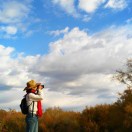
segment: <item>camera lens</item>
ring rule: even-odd
[[[42,86],[43,89],[44,87],[44,85],[40,85]]]

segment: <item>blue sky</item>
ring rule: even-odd
[[[131,14],[132,10],[131,8],[132,2],[129,0],[120,0],[119,3],[115,0],[112,0],[116,2],[114,3],[113,1],[113,7],[107,6],[109,7],[104,7],[108,4],[109,0],[104,0],[100,1],[96,6],[97,1],[95,0],[95,4],[93,4],[93,8],[91,12],[85,11],[85,9],[80,9],[79,6],[79,1],[72,0],[74,5],[73,6],[76,11],[76,13],[69,13],[67,10],[68,7],[62,7],[68,3],[64,0],[46,0],[32,1],[28,0],[28,2],[25,0],[24,2],[16,1],[11,1],[5,0],[7,1],[2,2],[1,9],[1,13],[5,13],[3,12],[8,10],[3,8],[6,6],[8,8],[8,4],[14,3],[12,4],[16,5],[19,4],[23,5],[25,9],[25,11],[22,15],[18,14],[10,16],[9,21],[10,22],[7,22],[3,20],[1,20],[1,27],[5,27],[9,26],[16,27],[16,25],[21,24],[26,31],[22,31],[21,27],[17,27],[18,32],[14,33],[9,33],[8,35],[7,31],[1,31],[1,37],[0,39],[2,44],[4,44],[7,46],[13,46],[17,50],[20,52],[24,52],[28,54],[43,54],[48,52],[48,45],[51,41],[55,41],[59,38],[51,35],[49,35],[49,32],[53,30],[61,30],[67,27],[71,29],[75,27],[79,27],[80,29],[84,29],[88,31],[88,33],[92,34],[114,25],[118,26],[126,24],[126,20],[131,19]],[[13,11],[23,11],[24,9],[16,9]],[[19,20],[17,22],[13,22],[13,18],[14,20],[15,18]],[[122,7],[118,7],[121,2]],[[17,15],[21,15],[20,19]],[[70,9],[71,4],[68,4]],[[32,45],[32,49],[30,50],[31,45]],[[12,8],[10,7],[9,6],[9,10]],[[8,15],[7,13],[7,17],[9,17]],[[89,8],[91,7],[86,7]],[[91,20],[86,20],[89,19]]]
[[[16,0],[0,0],[0,47],[1,63],[0,70],[2,76],[0,80],[2,95],[7,94],[9,89],[12,94],[19,93],[17,97],[13,97],[10,93],[8,99],[1,95],[0,98],[3,102],[0,107],[7,109],[9,107],[19,109],[18,105],[20,101],[22,88],[28,80],[33,79],[37,81],[44,82],[47,88],[45,89],[46,99],[43,104],[46,108],[52,106],[59,106],[66,109],[75,110],[82,110],[87,105],[94,105],[98,103],[111,103],[115,101],[117,97],[117,91],[123,90],[122,86],[116,82],[111,82],[111,77],[115,72],[115,71],[123,66],[127,58],[131,58],[132,38],[132,1],[130,0],[36,0],[22,0],[24,1]],[[11,107],[7,105],[11,103]]]

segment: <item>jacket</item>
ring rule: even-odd
[[[30,93],[26,95],[26,98],[27,104],[29,107],[28,111],[29,109],[29,113],[32,113],[33,110],[33,114],[36,114],[38,110],[37,105],[37,101],[43,100],[43,91],[39,89],[38,92],[38,94]],[[33,107],[33,100],[34,102],[34,110]]]

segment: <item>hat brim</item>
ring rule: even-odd
[[[22,90],[24,91],[29,89],[33,89],[42,84],[40,83],[36,83],[36,86],[32,87],[26,87]]]

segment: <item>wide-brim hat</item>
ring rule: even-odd
[[[27,86],[25,87],[23,91],[30,89],[34,89],[34,91],[37,87],[37,86],[41,84],[42,83],[37,83],[33,80],[29,80],[31,81],[27,82]]]

